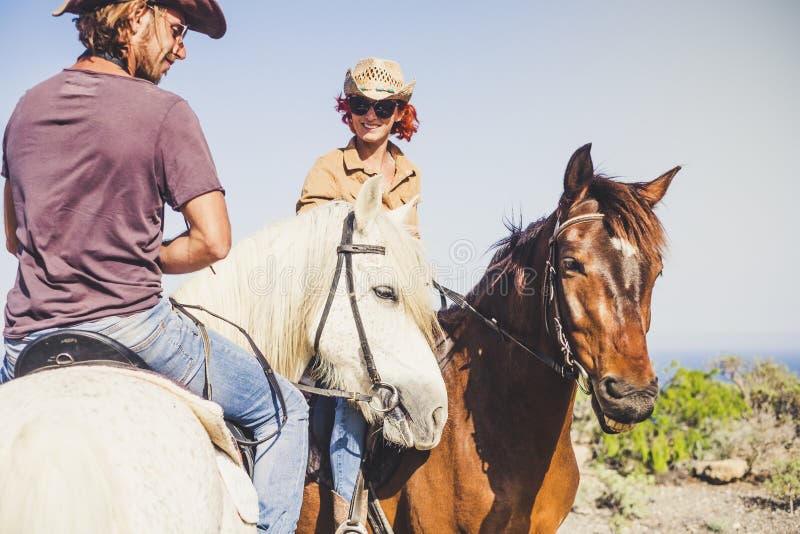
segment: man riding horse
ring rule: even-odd
[[[4,333],[6,352],[0,375],[2,383],[13,378],[16,358],[25,347],[45,335],[66,327],[105,334],[137,352],[148,366],[202,395],[208,374],[214,375],[214,400],[222,406],[226,416],[250,429],[257,439],[276,435],[258,446],[253,479],[259,498],[259,531],[293,532],[299,515],[307,457],[307,405],[301,393],[280,375],[273,387],[254,357],[213,331],[209,331],[211,357],[204,366],[204,334],[195,323],[162,298],[161,275],[198,271],[225,257],[230,249],[231,231],[222,187],[197,118],[185,100],[156,86],[175,62],[186,58],[185,33],[191,29],[218,40],[227,31],[223,13],[215,0],[67,0],[54,14],[73,13],[81,42],[86,48],[75,64],[29,90],[20,100],[7,125],[3,142],[2,174],[6,179],[4,193],[7,249],[20,260],[16,281],[7,298]],[[184,215],[189,229],[173,240],[163,241],[164,204]]]

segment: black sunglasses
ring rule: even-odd
[[[386,119],[392,116],[395,111],[398,107],[402,109],[405,103],[401,101],[390,99],[375,101],[359,96],[348,96],[347,101],[351,112],[355,115],[362,116],[368,113],[370,108],[374,109],[376,116],[381,119]]]

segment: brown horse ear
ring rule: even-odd
[[[656,205],[664,196],[674,177],[681,168],[680,166],[676,166],[676,167],[668,171],[657,178],[643,185],[639,190],[639,196],[644,200],[652,207]]]
[[[572,204],[584,197],[594,175],[594,170],[590,152],[592,144],[588,143],[575,151],[570,160],[567,166],[564,179],[564,193],[567,201]]]

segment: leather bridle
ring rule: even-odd
[[[558,263],[558,254],[557,247],[559,237],[571,226],[586,222],[596,221],[605,218],[602,213],[597,212],[573,217],[561,223],[557,217],[553,233],[548,242],[549,249],[548,258],[545,264],[545,270],[543,284],[543,301],[545,326],[547,333],[551,334],[548,318],[552,316],[548,312],[551,305],[553,309],[552,318],[557,344],[559,345],[565,364],[577,372],[576,380],[579,386],[588,395],[591,391],[591,385],[587,371],[574,356],[564,328],[559,302],[563,297],[563,288],[561,284],[556,282],[558,275],[557,267]]]
[[[465,297],[452,290],[434,281],[434,286],[443,297],[447,297],[463,309],[467,309],[478,317],[490,328],[550,368],[563,378],[576,381],[580,388],[588,394],[592,391],[587,370],[575,359],[564,328],[559,303],[564,294],[560,283],[555,283],[558,277],[557,254],[558,240],[567,228],[577,224],[604,219],[603,213],[592,213],[577,216],[560,223],[560,216],[557,217],[553,233],[548,242],[549,249],[542,286],[543,302],[543,315],[547,333],[552,334],[549,324],[551,320],[555,331],[556,341],[560,348],[562,355],[561,359],[536,351],[519,339],[497,324],[496,319],[485,316],[467,301]],[[549,311],[552,306],[552,317]]]
[[[385,255],[385,247],[381,246],[352,243],[355,219],[355,213],[350,211],[344,220],[341,241],[337,249],[338,259],[331,286],[316,333],[312,360],[319,357],[319,344],[337,289],[343,266],[345,274],[346,284],[349,300],[360,342],[360,351],[372,384],[367,395],[361,395],[365,398],[371,397],[368,403],[371,408],[380,413],[386,413],[397,407],[400,401],[399,394],[396,387],[383,381],[377,369],[368,341],[356,298],[352,261],[352,254],[374,254]],[[382,406],[376,406],[374,402],[377,398]]]

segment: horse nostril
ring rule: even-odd
[[[625,394],[624,384],[621,384],[619,380],[614,377],[607,377],[602,380],[602,386],[607,396],[613,398],[618,399],[622,398]]]
[[[446,421],[446,413],[444,407],[438,407],[433,411],[432,416],[433,422],[435,427],[440,427],[444,425]]]

